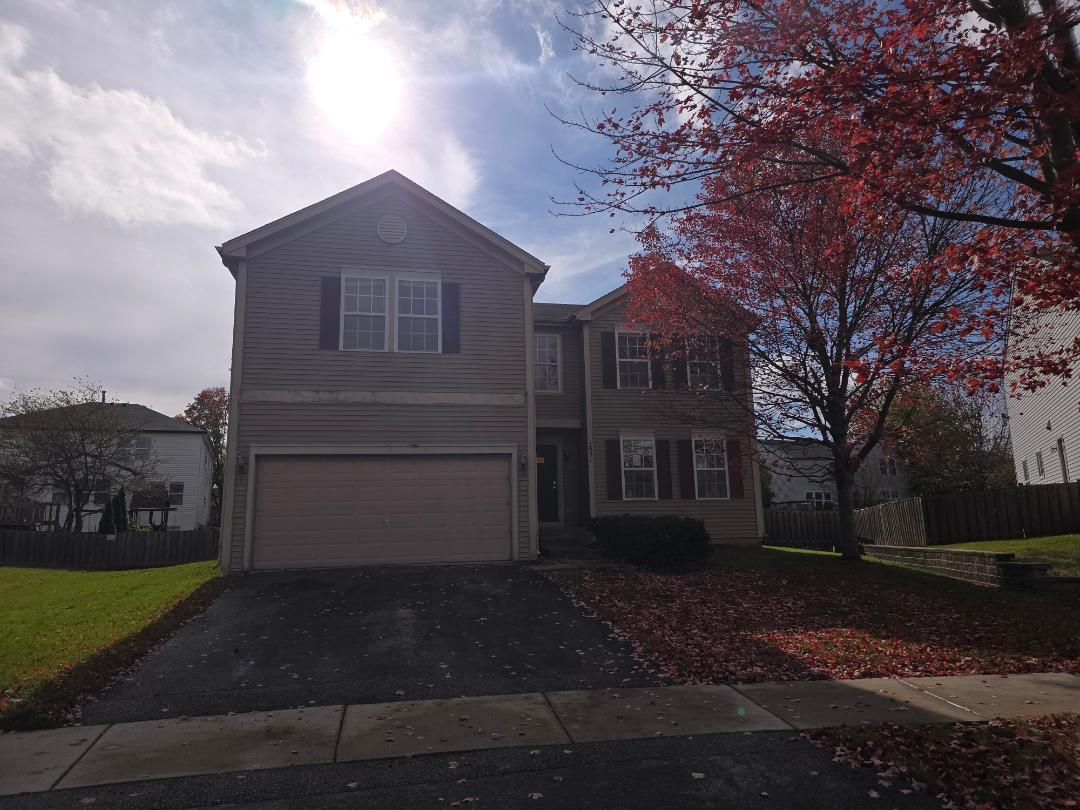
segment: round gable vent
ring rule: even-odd
[[[391,214],[382,217],[377,224],[377,231],[378,235],[384,242],[394,244],[403,241],[407,233],[407,226],[405,220],[400,216]]]

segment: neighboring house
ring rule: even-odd
[[[771,496],[770,508],[796,508],[835,509],[838,493],[831,473],[832,460],[829,452],[820,441],[812,439],[760,440],[758,446],[761,465],[768,470],[767,488]],[[892,455],[885,453],[879,445],[874,448],[855,475],[853,499],[857,507],[870,505],[909,497],[908,475],[904,465]]]
[[[210,512],[210,495],[212,483],[213,451],[205,430],[179,421],[144,406],[131,403],[102,403],[92,407],[116,409],[130,429],[138,431],[132,451],[136,459],[155,461],[155,478],[169,493],[169,527],[182,530],[195,529],[208,524]],[[66,496],[61,490],[40,492],[34,496],[39,502],[50,504],[49,521],[62,526],[67,516]],[[86,507],[88,511],[99,512],[106,499],[115,492],[96,493]],[[84,521],[84,531],[97,531],[100,514],[89,514]],[[156,502],[153,507],[156,521],[160,519],[162,510]],[[135,493],[129,493],[129,504],[139,506]],[[152,504],[146,503],[148,513]]]
[[[397,173],[391,171],[219,246],[222,261],[236,279],[230,419],[223,518],[222,563],[231,570],[536,558],[540,524],[581,525],[592,515],[624,513],[696,515],[704,519],[716,542],[755,542],[763,533],[757,475],[743,429],[696,431],[664,408],[664,399],[693,396],[673,389],[687,376],[675,365],[637,357],[640,335],[625,326],[625,292],[620,289],[586,306],[533,304],[548,266]],[[725,370],[697,368],[697,378],[722,376],[737,398],[746,373],[729,355]]]
[[[1023,393],[1019,398],[1008,396],[1009,426],[1017,483],[1032,485],[1074,482],[1080,480],[1080,362],[1073,367],[1071,381],[1066,385],[1055,379],[1039,391]],[[1038,339],[1048,350],[1080,340],[1080,311],[1056,312],[1041,314]]]

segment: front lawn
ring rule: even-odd
[[[1050,573],[1055,575],[1072,576],[1080,576],[1080,534],[1071,534],[1028,539],[979,541],[938,546],[934,548],[950,548],[997,552],[1007,552],[1015,554],[1018,561],[1051,563]]]
[[[715,567],[690,574],[664,574],[638,570],[548,572],[550,576],[574,598],[633,644],[639,657],[684,683],[724,683],[844,678],[1050,671],[1080,672],[1080,606],[1059,597],[989,589],[873,561],[847,562],[834,555],[793,553],[767,548],[717,549]]]
[[[161,635],[146,629],[158,625],[167,633],[163,621],[177,605],[219,576],[216,562],[199,563],[141,570],[99,572],[0,567],[0,714],[20,713],[36,694],[78,672],[74,685],[84,689],[102,685],[118,666],[130,665],[145,649],[145,643],[128,645],[123,655],[113,651],[118,644],[143,634],[142,641],[152,643]],[[61,690],[51,700],[78,697],[68,690]],[[88,664],[96,661],[92,674],[85,671]]]
[[[831,729],[809,735],[816,745],[831,751],[836,761],[875,768],[881,789],[892,787],[908,793],[915,789],[940,797],[947,807],[994,808],[1074,807],[1080,799],[1080,715],[1057,715],[1021,720],[991,721],[987,724],[965,724],[906,726],[887,725]]]

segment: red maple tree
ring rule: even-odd
[[[741,346],[749,359],[751,392],[747,399],[702,392],[725,407],[750,407],[755,435],[764,438],[813,435],[831,454],[844,556],[859,557],[853,511],[854,475],[884,435],[890,410],[898,395],[913,382],[950,374],[959,357],[969,364],[1000,355],[1004,335],[995,316],[1002,301],[971,266],[941,262],[955,239],[963,239],[971,226],[898,211],[872,212],[846,205],[847,183],[791,185],[740,197],[731,191],[747,181],[737,172],[729,178],[707,178],[701,197],[705,204],[674,217],[671,230],[648,229],[642,236],[645,250],[630,259],[628,317],[647,326],[653,335],[721,335]]]
[[[941,260],[952,263],[951,273],[974,269],[997,296],[1008,296],[1013,318],[1009,360],[986,357],[962,370],[974,382],[1001,379],[1009,366],[1019,387],[1039,388],[1047,375],[1068,375],[1080,345],[1045,346],[1026,331],[1027,313],[1080,306],[1077,241],[1080,236],[1080,176],[1077,171],[1080,136],[1080,56],[1073,36],[1079,7],[1059,0],[660,0],[597,0],[567,27],[602,67],[584,85],[608,96],[630,93],[632,106],[572,123],[608,138],[615,152],[610,163],[592,168],[604,182],[602,193],[580,188],[576,203],[589,211],[645,213],[650,219],[781,188],[840,181],[845,185],[841,204],[849,211],[897,208],[937,220],[972,224]],[[716,179],[709,196],[693,194],[706,179]],[[690,184],[694,192],[678,193],[681,184]]]
[[[223,386],[203,388],[175,419],[206,430],[214,453],[212,498],[215,503],[219,503],[222,496],[224,480],[224,468],[228,423],[229,393]]]

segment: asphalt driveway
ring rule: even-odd
[[[611,638],[607,627],[572,604],[555,585],[529,568],[512,565],[394,567],[256,574],[239,578],[203,615],[193,620],[100,696],[83,704],[83,723],[104,723],[343,703],[361,703],[544,691],[655,685],[664,682],[634,662],[627,644]]]

